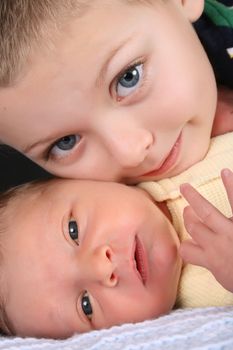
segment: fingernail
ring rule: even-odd
[[[226,177],[230,176],[232,173],[232,171],[230,169],[226,168],[222,170],[222,174]]]
[[[188,183],[184,183],[180,185],[180,190],[183,191],[190,186],[189,185]]]

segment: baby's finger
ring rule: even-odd
[[[203,250],[196,244],[191,240],[187,240],[183,242],[182,242],[179,249],[180,254],[183,260],[187,263],[194,264],[192,265],[197,265],[201,266],[206,267],[205,258]]]
[[[226,190],[229,202],[233,213],[233,172],[229,169],[223,169],[221,173],[222,180]]]
[[[198,217],[193,209],[190,205],[189,205],[185,207],[183,211],[183,217],[185,226],[188,232],[195,224],[196,224],[201,221],[200,220],[199,217]]]
[[[185,199],[186,199],[196,214],[206,226],[210,228],[212,231],[217,233],[222,231],[223,224],[226,230],[232,230],[232,222],[228,219],[216,208],[201,195],[189,184],[183,184],[180,186],[180,190]]]
[[[192,236],[193,228],[196,225],[201,221],[195,213],[191,206],[186,206],[184,209],[183,214],[183,218],[185,227],[188,233]]]
[[[213,240],[216,240],[216,236],[214,232],[208,228],[205,224],[202,223],[193,210],[190,206],[189,206],[184,209],[183,218],[184,216],[184,224],[186,228],[186,229],[195,242],[196,243],[202,248],[210,247],[209,246]]]

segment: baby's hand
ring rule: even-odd
[[[180,253],[184,261],[196,265],[203,266],[211,271],[219,283],[221,283],[223,287],[233,292],[233,218],[227,218],[205,199],[189,184],[183,184],[180,189],[182,194],[189,204],[191,204],[184,209],[184,220],[185,226],[192,239],[186,241],[181,244]],[[224,169],[221,173],[223,183],[226,190],[231,209],[233,212],[233,174],[229,169]]]

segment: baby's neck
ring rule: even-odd
[[[141,192],[153,202],[162,212],[169,220],[172,224],[172,216],[167,206],[166,201],[162,202],[159,202],[155,201],[155,200],[151,194],[143,189],[139,188],[140,187],[135,187],[135,189]]]
[[[158,207],[169,220],[172,224],[172,217],[170,212],[166,204],[166,202],[155,202],[155,203]]]

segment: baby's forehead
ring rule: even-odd
[[[23,210],[30,207],[34,203],[36,203],[38,199],[45,191],[45,190],[49,189],[49,182],[37,182],[33,183],[29,183],[21,185],[11,189],[5,193],[0,196],[0,204],[2,215],[6,216],[6,215],[10,217]],[[25,217],[27,213],[25,210]]]

